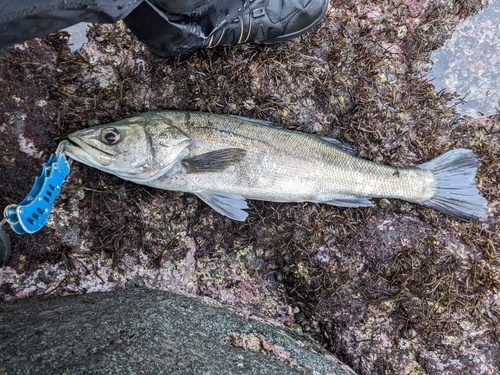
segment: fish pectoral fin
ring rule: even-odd
[[[338,198],[327,201],[321,202],[330,205],[342,207],[366,207],[373,206],[372,202],[368,199],[367,198],[353,197],[345,197],[341,198]]]
[[[184,159],[182,163],[185,168],[187,173],[197,173],[221,171],[234,164],[240,161],[245,157],[246,153],[245,149],[235,148],[228,148],[202,154],[189,158]]]
[[[246,200],[242,196],[234,194],[223,193],[213,192],[199,192],[195,193],[199,198],[212,208],[219,213],[232,219],[238,221],[243,221],[248,217],[248,213],[243,210],[248,208]]]
[[[321,136],[320,138],[330,143],[336,147],[352,155],[355,155],[355,151],[352,146],[349,145],[341,141],[334,138]]]

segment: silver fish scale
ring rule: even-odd
[[[433,177],[429,171],[417,168],[397,169],[355,157],[317,136],[287,130],[230,117],[203,113],[175,112],[163,112],[158,115],[167,123],[179,129],[192,139],[189,157],[227,148],[239,148],[247,151],[244,159],[230,166],[224,170],[215,172],[186,174],[184,168],[180,164],[156,181],[151,181],[148,185],[159,188],[191,192],[210,191],[240,195],[245,198],[281,202],[311,201],[327,203],[336,199],[354,197],[371,198],[380,197],[397,198],[415,202],[431,199],[433,192]]]

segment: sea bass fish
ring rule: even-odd
[[[237,116],[175,111],[157,111],[145,113],[110,124],[97,126],[75,132],[68,136],[73,143],[65,146],[64,153],[72,159],[132,182],[156,188],[193,193],[219,213],[235,220],[242,221],[246,219],[247,199],[281,202],[312,202],[344,207],[359,207],[372,206],[370,198],[395,198],[431,207],[448,214],[463,218],[484,220],[488,212],[487,202],[479,193],[475,183],[475,178],[478,162],[471,150],[455,149],[416,167],[402,169],[380,164],[354,156],[348,147],[334,139],[278,128],[264,121]]]

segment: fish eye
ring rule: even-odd
[[[101,133],[101,138],[104,143],[109,145],[113,145],[117,143],[120,139],[120,134],[117,129],[113,128],[105,128]]]

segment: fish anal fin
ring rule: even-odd
[[[227,148],[194,156],[194,157],[184,159],[182,163],[185,168],[187,173],[193,173],[212,172],[221,171],[234,164],[240,161],[245,157],[246,153],[245,149],[235,148]]]
[[[373,206],[372,202],[369,199],[360,197],[342,197],[344,198],[340,198],[332,199],[327,201],[321,202],[330,205],[341,207],[368,207]]]
[[[243,221],[248,217],[248,213],[243,210],[248,208],[246,201],[242,196],[233,194],[214,192],[197,192],[196,195],[203,201],[212,208],[219,213],[232,219],[238,221]]]

